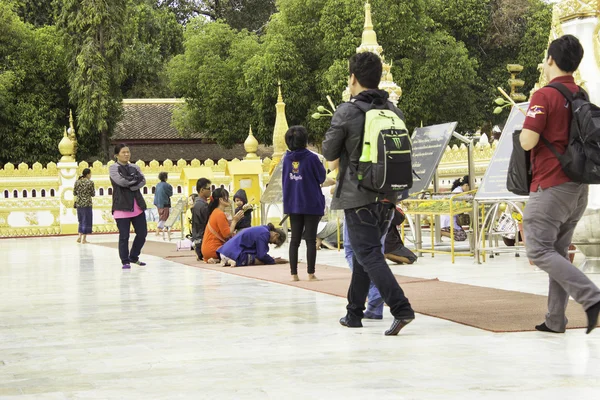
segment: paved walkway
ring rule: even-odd
[[[496,334],[421,315],[397,337],[382,336],[392,320],[388,313],[382,322],[365,322],[365,328],[352,330],[339,326],[337,321],[344,313],[345,300],[336,297],[277,284],[188,267],[158,258],[147,257],[148,266],[121,271],[116,250],[90,245],[78,245],[73,237],[0,240],[0,399],[346,399],[446,399],[597,398],[600,394],[600,329],[588,336],[581,330],[570,330],[562,336],[536,332]],[[529,266],[525,259],[503,254],[488,264],[476,265],[469,259],[461,259],[453,266],[447,256],[425,257],[415,265],[392,267],[399,274],[543,294],[547,288],[547,276]],[[344,254],[325,250],[318,253],[318,263],[345,267]],[[90,236],[91,241],[116,241],[116,235]],[[600,283],[600,275],[592,275],[595,282]]]

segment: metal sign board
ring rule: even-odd
[[[427,189],[431,183],[434,175],[442,158],[444,152],[447,147],[458,122],[452,122],[443,124],[428,126],[415,129],[412,138],[412,163],[413,169],[418,176],[413,176],[413,185],[409,193],[416,193]]]

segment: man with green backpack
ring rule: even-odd
[[[344,326],[354,328],[362,327],[365,305],[371,280],[377,288],[394,317],[392,325],[384,335],[397,335],[401,329],[415,318],[413,309],[389,267],[383,254],[381,240],[386,234],[393,215],[398,194],[412,186],[411,141],[405,125],[403,113],[388,100],[388,93],[378,89],[382,74],[382,61],[375,53],[365,52],[352,56],[349,65],[349,86],[352,97],[351,101],[341,104],[334,114],[323,144],[323,154],[328,161],[339,160],[339,172],[336,189],[331,208],[344,210],[350,243],[354,252],[352,277],[348,294],[347,314],[339,322]]]

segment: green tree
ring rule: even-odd
[[[23,21],[31,24],[37,27],[54,24],[54,20],[56,9],[56,3],[52,0],[5,0],[14,7],[13,9]]]
[[[171,9],[175,14],[180,22],[185,23],[195,17],[200,16],[212,21],[223,20],[234,29],[241,30],[246,29],[253,32],[259,33],[267,23],[271,15],[276,11],[275,0],[159,0],[158,3],[163,7]]]
[[[173,89],[177,96],[186,97],[187,105],[176,114],[175,123],[179,130],[184,134],[191,131],[202,132],[209,138],[224,146],[230,146],[246,137],[249,124],[257,121],[252,110],[252,100],[247,86],[251,84],[244,79],[244,65],[259,49],[257,37],[245,30],[238,32],[222,22],[208,22],[201,18],[195,18],[188,24],[185,34],[185,53],[177,56],[170,62],[168,71]]]
[[[123,52],[123,63],[126,76],[121,86],[124,98],[149,98],[172,97],[173,94],[168,85],[168,79],[166,71],[166,66],[173,56],[183,52],[183,27],[176,19],[174,13],[163,7],[156,7],[156,0],[136,0],[132,5],[132,12],[127,24],[127,36],[130,42]]]
[[[61,0],[61,11],[58,17],[57,24],[64,38],[65,47],[68,51],[68,62],[71,102],[76,105],[76,114],[79,132],[83,140],[93,144],[100,137],[99,155],[105,160],[109,158],[109,139],[122,109],[120,85],[124,77],[123,53],[127,40],[128,3],[121,0],[106,0],[99,2],[92,2],[77,0]]]
[[[66,72],[64,68],[65,52],[61,41],[54,27],[48,26],[37,29],[28,24],[23,23],[7,4],[0,4],[0,144],[0,165],[7,162],[18,163],[22,162],[33,163],[37,161],[44,163],[52,161],[56,162],[60,156],[57,147],[68,120],[68,89]],[[81,146],[81,152],[86,152],[85,146]]]

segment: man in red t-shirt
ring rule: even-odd
[[[550,280],[548,300],[548,311],[545,322],[535,327],[539,331],[558,333],[565,332],[567,321],[565,311],[570,296],[583,306],[588,318],[587,334],[596,327],[600,310],[600,289],[582,272],[569,261],[568,250],[576,226],[587,206],[588,196],[588,185],[571,181],[564,172],[557,158],[540,138],[545,138],[562,154],[568,145],[569,131],[572,115],[569,103],[557,89],[547,86],[540,89],[532,96],[520,139],[523,150],[531,150],[532,176],[530,199],[525,208],[523,225],[525,233],[527,256],[537,266],[548,273]],[[577,69],[583,56],[583,49],[577,38],[571,35],[565,35],[551,42],[543,68],[548,82],[562,84],[572,92],[577,92],[579,88],[574,81],[573,74]]]

